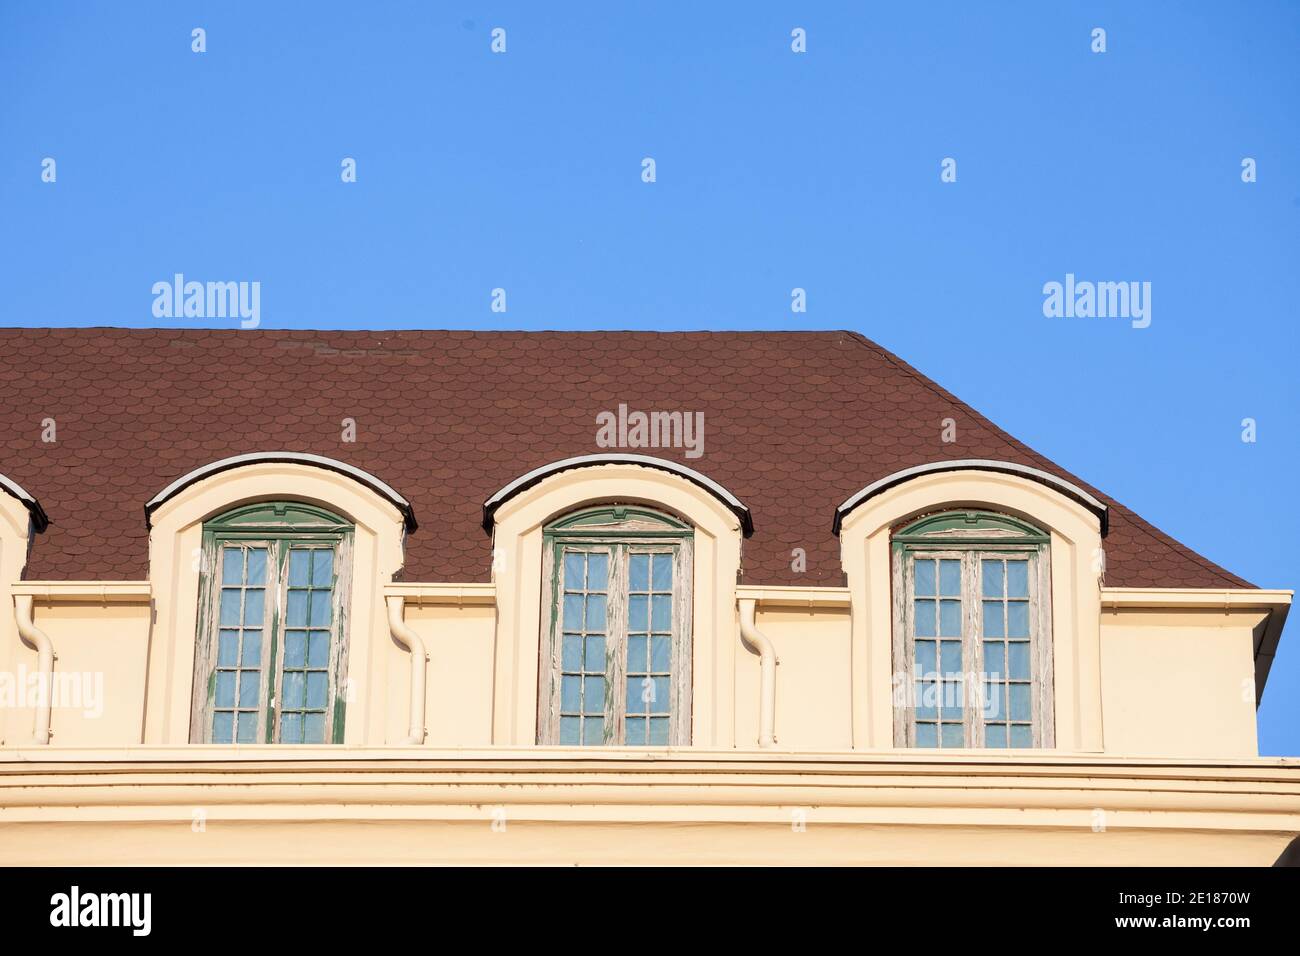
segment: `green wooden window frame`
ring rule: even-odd
[[[303,503],[280,501],[242,506],[206,522],[203,526],[191,741],[205,743],[342,743],[346,706],[347,632],[354,528],[348,521],[324,509]]]
[[[669,746],[689,744],[691,725],[691,655],[693,528],[681,520],[645,507],[614,505],[585,509],[561,518],[544,529],[542,581],[544,600],[543,631],[538,684],[538,743],[561,745]]]
[[[1050,550],[1050,536],[1022,519],[987,511],[962,509],[942,512],[912,521],[892,535],[894,698],[894,743],[900,747],[1039,748],[1054,747]]]

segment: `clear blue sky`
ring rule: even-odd
[[[722,329],[842,328],[859,330],[919,367],[1011,432],[1204,554],[1263,587],[1300,585],[1300,413],[1296,370],[1300,197],[1300,4],[1286,3],[809,3],[36,3],[7,0],[0,9],[0,324],[153,326],[151,284],[172,276],[262,282],[262,326],[331,328]],[[1070,272],[1084,279],[1152,282],[1152,326],[1138,331],[1121,319],[1045,319],[1041,286]],[[1300,612],[1288,629],[1260,711],[1262,752],[1300,754]],[[491,288],[507,289],[508,315],[489,311]],[[808,313],[790,313],[790,290],[807,289]],[[957,159],[957,183],[940,183],[942,158]],[[340,182],[342,158],[356,158],[358,183]],[[792,28],[807,29],[807,54],[790,51]],[[1092,28],[1107,29],[1107,53],[1090,52]],[[191,53],[192,28],[207,29],[207,53]],[[489,51],[492,28],[506,29],[507,53]],[[42,158],[57,160],[57,183],[40,182]],[[1258,182],[1241,182],[1242,158],[1257,159]],[[1240,441],[1244,417],[1257,419],[1258,442]],[[657,183],[641,182],[641,160],[656,159]]]

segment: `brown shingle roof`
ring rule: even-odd
[[[744,581],[778,586],[843,583],[831,522],[836,506],[863,486],[905,467],[954,458],[1000,459],[1036,467],[1078,483],[1111,506],[1106,583],[1117,586],[1204,587],[1249,586],[1029,449],[896,357],[853,332],[733,333],[366,331],[0,329],[0,427],[6,440],[0,471],[40,499],[52,524],[33,544],[27,579],[135,579],[147,577],[147,533],[143,504],[172,480],[201,465],[233,455],[269,451],[307,452],[345,461],[378,477],[412,501],[420,527],[407,538],[405,580],[463,582],[488,580],[491,543],[480,526],[482,501],[522,473],[559,459],[608,451],[595,445],[597,412],[618,408],[705,412],[705,455],[691,461],[681,449],[637,450],[693,467],[727,488],[751,509],[756,530],[744,548]],[[940,420],[957,419],[957,442],[940,442]],[[41,442],[41,420],[55,418],[58,442]],[[807,573],[791,571],[791,549],[806,549]],[[358,422],[355,444],[340,440],[344,417]]]

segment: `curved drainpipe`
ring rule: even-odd
[[[391,595],[386,597],[390,632],[411,654],[410,701],[410,722],[409,735],[399,743],[410,745],[422,745],[426,736],[425,719],[425,701],[426,663],[429,658],[423,641],[417,633],[404,623],[404,597]]]
[[[774,746],[776,670],[777,661],[774,648],[769,638],[757,629],[755,622],[756,599],[741,599],[739,603],[741,636],[748,647],[760,655],[760,720],[759,747],[766,748]]]
[[[33,619],[33,597],[29,595],[15,595],[15,618],[20,636],[36,648],[39,656],[38,670],[40,693],[36,708],[35,728],[32,743],[36,745],[48,745],[52,734],[50,727],[52,702],[51,698],[53,665],[55,657],[51,641],[45,633],[35,626]]]

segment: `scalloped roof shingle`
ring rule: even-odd
[[[174,479],[216,459],[258,451],[303,451],[348,462],[382,479],[411,501],[420,526],[407,540],[405,580],[461,582],[488,581],[491,545],[480,525],[482,502],[526,471],[560,459],[609,451],[595,446],[597,412],[616,409],[704,411],[705,456],[688,460],[681,449],[628,449],[677,461],[709,476],[740,498],[752,511],[756,531],[744,547],[744,581],[772,585],[842,584],[838,544],[830,529],[835,506],[866,485],[904,467],[955,458],[999,458],[1052,472],[1093,492],[1110,506],[1106,583],[1131,587],[1235,587],[1252,586],[1165,535],[1132,512],[1020,443],[898,358],[854,332],[586,332],[0,329],[0,425],[6,440],[0,472],[23,486],[42,503],[52,523],[34,542],[25,575],[29,579],[141,579],[148,576],[144,503]],[[957,442],[940,442],[940,420],[957,419]],[[807,552],[807,572],[792,572],[791,551],[798,546]],[[57,443],[40,441],[44,418],[56,419]],[[343,418],[356,419],[356,443],[341,441]]]

